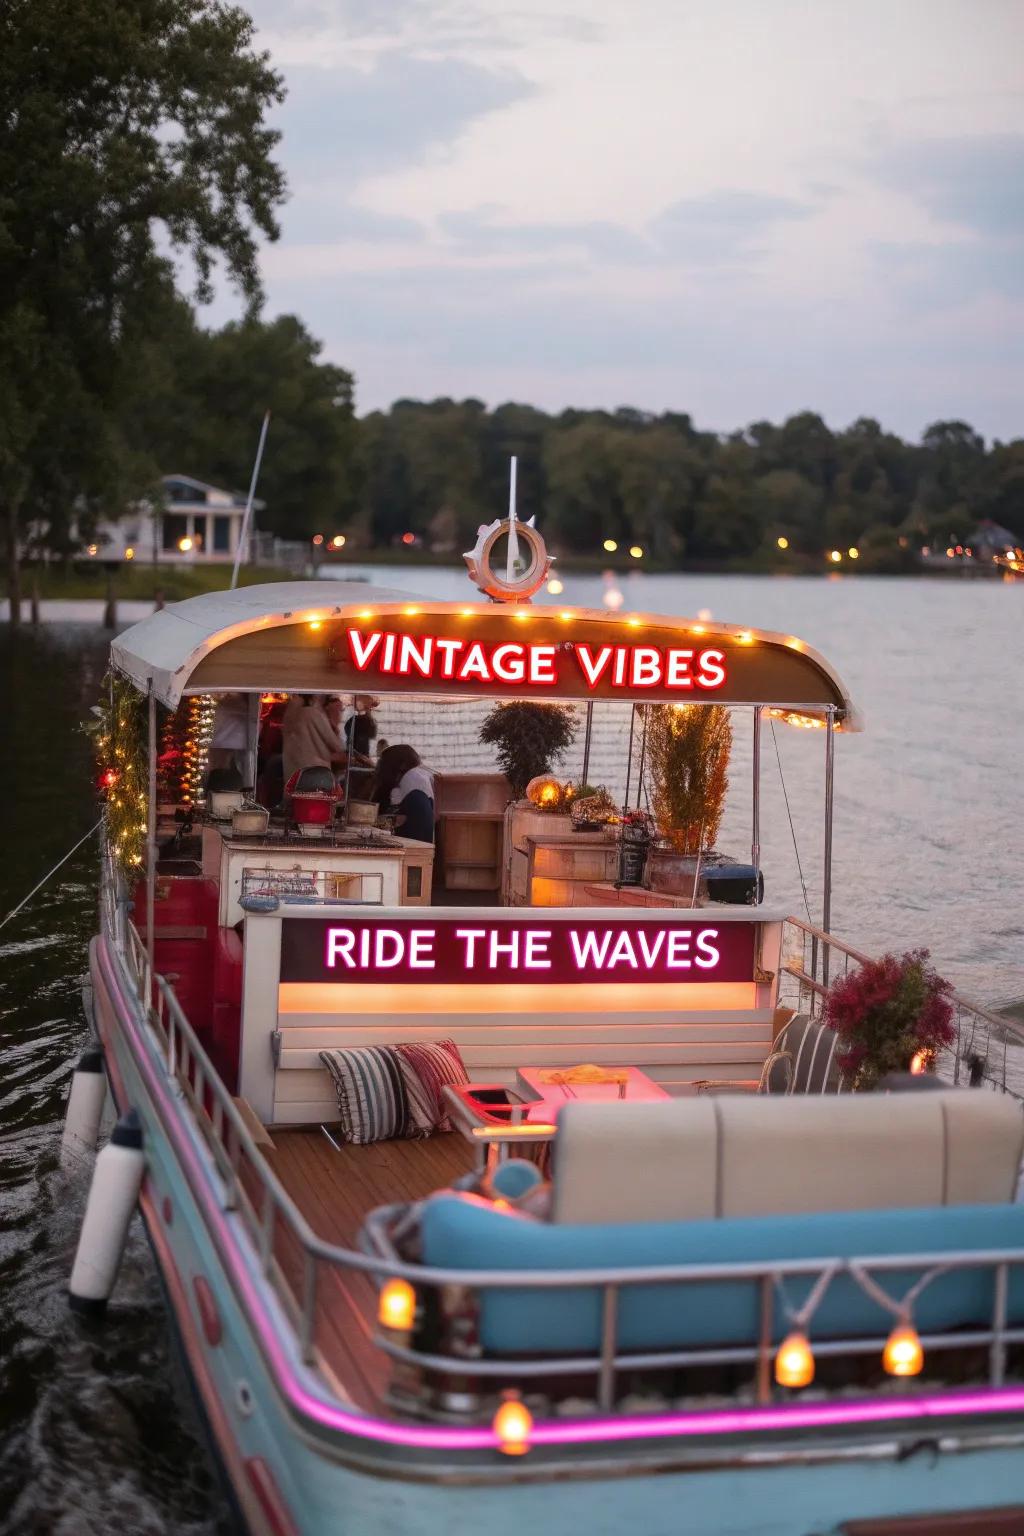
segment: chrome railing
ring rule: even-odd
[[[940,1274],[988,1267],[994,1274],[992,1315],[987,1326],[922,1336],[926,1351],[981,1345],[988,1349],[990,1387],[1002,1384],[1007,1345],[1024,1343],[1024,1328],[1009,1327],[1005,1313],[1009,1274],[1024,1264],[1024,1248],[958,1254],[905,1253],[895,1257],[818,1258],[769,1263],[691,1264],[552,1271],[484,1271],[430,1267],[404,1261],[386,1239],[388,1211],[381,1211],[367,1226],[372,1252],[352,1251],[319,1238],[274,1173],[164,977],[151,976],[144,941],[122,912],[124,943],[109,928],[115,962],[151,1028],[173,1090],[184,1099],[209,1153],[221,1207],[238,1215],[263,1275],[291,1321],[301,1359],[314,1368],[321,1366],[320,1329],[330,1311],[329,1271],[363,1275],[378,1287],[391,1278],[408,1279],[421,1299],[432,1293],[441,1312],[453,1302],[476,1309],[489,1291],[601,1292],[601,1337],[597,1350],[570,1357],[485,1358],[457,1327],[447,1352],[422,1352],[366,1317],[365,1327],[383,1353],[408,1366],[468,1382],[467,1416],[479,1415],[499,1385],[560,1377],[590,1377],[595,1381],[597,1412],[614,1406],[619,1377],[626,1371],[668,1371],[686,1366],[751,1364],[755,1368],[759,1401],[770,1400],[776,1317],[792,1314],[785,1297],[786,1280],[812,1280],[817,1301],[838,1276],[846,1276],[878,1302],[887,1272],[925,1271],[920,1290]],[[621,1297],[637,1287],[738,1282],[756,1283],[761,1297],[761,1321],[757,1341],[729,1348],[676,1349],[640,1352],[620,1346]],[[813,1346],[822,1357],[880,1352],[887,1333],[869,1338],[828,1338]],[[899,1299],[880,1302],[880,1316],[901,1314]],[[325,1388],[331,1390],[331,1371],[322,1371]],[[798,967],[790,967],[792,979],[801,981]]]
[[[994,1013],[953,993],[950,1000],[954,1010],[955,1042],[940,1054],[935,1066],[939,1075],[953,1084],[989,1085],[1024,1101],[1024,1024]],[[813,1016],[819,1013],[830,982],[869,962],[871,958],[825,932],[795,918],[787,918],[783,925],[779,1004]]]

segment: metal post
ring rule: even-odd
[[[246,748],[244,784],[255,795],[258,765],[258,745],[260,714],[260,693],[247,695],[248,706],[246,728]]]
[[[615,1366],[617,1331],[618,1289],[614,1284],[607,1284],[604,1289],[602,1317],[601,1355],[598,1385],[598,1402],[600,1410],[606,1413],[611,1411],[614,1405],[615,1387]]]
[[[627,752],[627,770],[625,792],[623,804],[623,815],[628,811],[631,785],[632,761],[636,705],[632,704],[631,710],[629,736]]]
[[[593,707],[593,699],[587,702],[583,762],[581,776],[581,787],[587,785],[588,779],[590,757],[592,737]]]
[[[638,774],[636,807],[639,811],[641,804],[641,798],[643,787],[643,779],[645,767],[648,723],[648,713],[647,706],[642,706],[643,716],[643,724]]]
[[[157,755],[156,732],[156,704],[152,678],[150,678],[148,696],[148,786],[147,841],[146,923],[147,937],[147,956],[150,978],[154,973],[154,941],[156,868],[157,856],[156,831],[156,767]],[[150,1007],[151,998],[147,996],[145,1006]]]
[[[822,928],[826,934],[830,934],[831,912],[833,816],[834,758],[834,706],[829,706],[826,715],[825,826],[823,886]],[[830,946],[825,942],[822,947],[822,983],[827,987],[829,979]]]
[[[756,874],[760,867],[760,767],[761,719],[762,705],[754,706],[753,719],[753,736],[752,753],[753,757],[752,776],[752,828],[751,861]]]
[[[251,525],[256,488],[264,450],[271,413],[267,410],[263,419],[246,505],[238,537],[230,587],[233,591],[237,586],[240,562],[248,557],[248,548],[251,538]]]

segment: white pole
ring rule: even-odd
[[[230,590],[234,590],[237,585],[240,563],[250,535],[250,526],[257,482],[261,465],[271,413],[268,409],[264,415],[244,514],[235,554]]]
[[[509,510],[509,527],[506,570],[506,581],[510,583],[515,579],[515,568],[519,555],[518,539],[516,531],[517,456],[511,456],[510,473]]]

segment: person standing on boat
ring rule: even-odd
[[[248,726],[249,708],[247,695],[239,693],[228,693],[220,696],[215,710],[212,735],[208,756],[208,768],[236,768],[244,777],[248,744]]]
[[[281,721],[284,783],[287,787],[293,775],[307,768],[321,767],[328,769],[344,764],[345,757],[339,737],[321,703],[315,696],[297,695],[291,698]]]
[[[432,777],[411,745],[401,744],[388,747],[382,752],[378,761],[373,794],[382,813],[396,813],[395,831],[402,837],[429,843],[434,841],[434,794]]]
[[[371,755],[371,745],[377,734],[377,725],[372,712],[380,701],[367,694],[355,694],[353,704],[353,712],[344,723],[342,734],[347,746],[362,758],[369,760]]]

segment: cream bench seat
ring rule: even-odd
[[[1024,1146],[1024,1112],[1013,1098],[980,1090],[953,1089],[921,1095],[851,1094],[842,1096],[681,1098],[651,1103],[570,1103],[561,1111],[554,1146],[552,1221],[566,1224],[642,1222],[1000,1203],[1013,1200]]]

